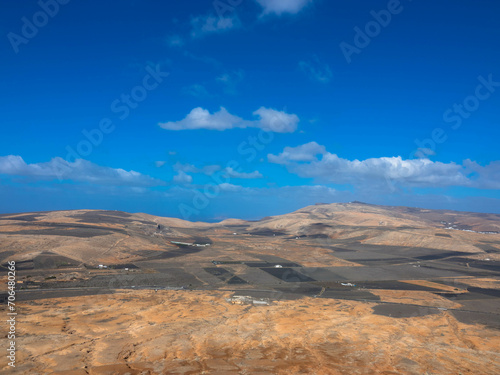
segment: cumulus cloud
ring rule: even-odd
[[[298,116],[273,109],[262,107],[252,113],[258,118],[255,120],[245,120],[237,116],[231,114],[223,107],[218,111],[211,114],[208,110],[198,107],[192,110],[183,120],[163,123],[158,126],[168,130],[186,130],[203,129],[223,131],[229,129],[254,127],[273,132],[284,133],[294,132],[297,128],[299,121]]]
[[[323,83],[328,83],[332,78],[332,73],[330,68],[328,64],[321,62],[319,58],[315,55],[310,61],[299,61],[299,68],[307,75],[313,80]]]
[[[173,165],[173,169],[178,172],[197,174],[204,174],[210,176],[216,172],[221,171],[221,174],[226,176],[230,178],[247,179],[257,179],[263,177],[261,173],[257,171],[249,172],[251,173],[241,172],[236,170],[229,166],[224,168],[219,165],[207,165],[200,168],[195,166],[191,164],[185,164],[178,162]]]
[[[476,162],[468,159],[464,161],[464,165],[467,169],[467,170],[471,175],[471,179],[473,180],[473,184],[478,187],[488,189],[500,189],[500,161],[493,161],[485,166],[481,166]]]
[[[218,165],[208,165],[201,168],[196,167],[193,165],[188,163],[184,164],[179,162],[177,162],[173,167],[174,170],[179,172],[181,171],[183,172],[199,174],[200,173],[208,175],[211,175],[217,171],[221,169],[222,168]]]
[[[241,191],[244,188],[241,186],[228,183],[221,183],[223,184],[219,184],[218,186],[222,191],[229,192]]]
[[[296,14],[299,12],[309,4],[312,3],[312,0],[256,0],[263,8],[263,15],[271,14],[275,14],[279,16],[286,13],[292,14]]]
[[[404,160],[400,157],[389,157],[371,158],[364,160],[350,160],[341,158],[334,154],[326,152],[325,148],[314,142],[296,147],[288,147],[278,155],[268,154],[269,162],[285,165],[290,172],[305,178],[311,178],[322,182],[340,184],[350,184],[355,186],[374,187],[397,184],[409,187],[433,187],[462,186],[491,189],[500,187],[500,162],[493,162],[487,166],[483,167],[474,162],[467,160],[462,164],[435,162],[428,159],[412,159]],[[470,176],[474,173],[478,176]]]
[[[230,129],[236,127],[246,127],[243,125],[244,121],[241,118],[231,115],[223,106],[219,111],[212,114],[207,110],[200,107],[195,108],[182,120],[174,122],[160,123],[160,127],[169,130],[185,130],[198,129],[221,130]]]
[[[183,171],[179,171],[178,174],[173,177],[173,181],[179,184],[188,184],[192,182],[192,176],[189,175]]]
[[[78,159],[73,162],[69,162],[59,157],[54,158],[49,162],[29,164],[26,163],[21,156],[13,155],[0,157],[0,174],[29,177],[37,179],[52,180],[58,179],[104,185],[149,186],[163,185],[163,182],[135,171],[127,171],[123,169],[100,166],[88,161],[82,159]]]
[[[279,111],[268,108],[262,107],[252,113],[260,117],[260,119],[255,122],[256,126],[265,130],[280,133],[285,133],[294,132],[297,128],[299,120],[298,116],[294,114],[288,114],[283,111]]]
[[[263,178],[262,174],[258,171],[254,171],[250,173],[240,172],[237,171],[230,167],[226,167],[224,171],[228,176],[232,178],[247,179],[254,179]]]
[[[315,161],[318,154],[325,154],[327,149],[323,146],[315,142],[310,142],[296,147],[285,147],[283,152],[277,155],[268,154],[268,161],[272,163],[281,164],[287,164],[291,162],[308,161]]]
[[[208,34],[219,33],[227,31],[242,26],[237,16],[233,15],[226,17],[220,17],[213,15],[206,15],[204,16],[199,16],[191,18],[191,36],[194,38],[198,38]]]

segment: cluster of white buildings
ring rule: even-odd
[[[210,246],[210,244],[208,243],[204,244],[192,243],[182,242],[174,241],[170,241],[171,243],[175,245],[186,246],[190,246],[203,247]]]

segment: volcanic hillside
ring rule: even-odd
[[[27,266],[36,264],[38,268],[48,268],[67,265],[127,264],[134,261],[173,257],[178,254],[179,248],[170,241],[191,243],[201,245],[210,244],[213,236],[228,235],[235,233],[258,237],[277,237],[285,239],[296,239],[305,238],[316,241],[318,246],[347,245],[359,244],[430,248],[471,253],[484,253],[489,249],[498,249],[498,243],[484,241],[484,234],[475,232],[500,232],[500,215],[410,208],[377,206],[360,203],[342,204],[321,204],[310,206],[288,214],[263,218],[259,221],[227,220],[217,223],[191,222],[174,218],[159,217],[141,213],[132,214],[118,211],[85,210],[42,212],[0,215],[0,263],[13,259]]]

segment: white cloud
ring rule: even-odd
[[[194,38],[198,38],[208,34],[224,32],[241,26],[240,22],[236,15],[232,15],[227,17],[220,17],[212,15],[207,15],[205,16],[198,16],[191,19],[191,28],[192,26],[191,35]]]
[[[252,173],[239,172],[230,167],[226,167],[228,168],[225,168],[225,172],[228,176],[232,178],[247,179],[256,179],[261,178],[263,177],[261,173],[257,171],[251,172]]]
[[[219,111],[212,114],[207,110],[200,107],[195,108],[182,120],[175,122],[160,123],[159,125],[163,128],[169,130],[182,130],[199,129],[222,130],[230,129],[236,127],[242,127],[243,121],[241,118],[231,115],[223,106]]]
[[[231,114],[222,106],[219,111],[212,114],[207,110],[200,107],[196,107],[183,120],[171,122],[160,123],[159,126],[168,130],[182,130],[205,129],[222,131],[228,129],[254,127],[269,131],[283,133],[292,132],[296,131],[299,120],[298,116],[294,114],[288,114],[283,111],[278,111],[273,109],[262,107],[255,111],[253,115],[259,117],[257,120],[244,120],[237,116]]]
[[[178,174],[173,177],[173,181],[179,184],[188,184],[192,182],[192,176],[191,176],[187,174],[183,171],[179,171]]]
[[[480,188],[489,189],[500,189],[500,161],[493,161],[489,164],[483,167],[476,162],[468,159],[464,161],[464,166],[466,167],[468,172],[472,174],[471,178],[474,185]]]
[[[4,174],[50,180],[58,179],[104,185],[150,186],[162,185],[163,182],[135,171],[128,171],[118,168],[103,167],[82,159],[78,159],[73,162],[69,162],[59,157],[53,158],[50,162],[40,163],[28,164],[23,160],[21,156],[11,155],[0,157],[0,174]]]
[[[172,167],[176,171],[180,171],[189,173],[193,173],[197,174],[200,173],[208,175],[211,175],[222,168],[218,165],[207,165],[201,168],[198,168],[191,164],[185,164],[178,162]]]
[[[204,174],[210,176],[219,170],[224,175],[231,178],[248,179],[257,179],[263,177],[261,173],[257,171],[254,171],[250,173],[241,172],[237,171],[230,167],[223,168],[218,165],[207,165],[199,168],[191,164],[185,164],[178,162],[173,165],[173,169],[178,172],[182,172],[196,174]]]
[[[322,83],[328,83],[332,78],[332,73],[330,68],[328,64],[321,62],[319,58],[315,54],[311,61],[299,61],[299,68],[307,75],[312,79]]]
[[[243,189],[243,187],[239,185],[236,185],[228,183],[221,183],[223,184],[219,184],[218,186],[222,191],[229,192],[239,191]]]
[[[211,175],[220,170],[222,168],[218,165],[206,165],[208,166],[204,166],[201,170],[201,172],[205,174],[210,176]]]
[[[299,12],[309,4],[312,3],[312,0],[256,0],[263,8],[263,14],[265,15],[274,13],[279,16],[285,13],[293,14],[297,14]]]
[[[285,147],[283,153],[276,155],[268,154],[268,161],[272,163],[281,164],[287,164],[291,162],[306,161],[315,161],[318,154],[325,154],[326,152],[325,147],[315,142],[311,142],[295,147]]]
[[[260,117],[261,119],[257,121],[258,125],[256,126],[265,130],[279,133],[283,133],[294,132],[297,128],[299,120],[298,116],[294,114],[288,114],[283,111],[279,111],[268,108],[262,107],[252,113]]]
[[[325,151],[324,147],[313,142],[297,147],[288,147],[279,155],[268,154],[269,162],[285,165],[290,172],[305,178],[311,178],[322,182],[340,184],[349,184],[371,188],[398,185],[409,187],[433,187],[462,186],[493,189],[500,187],[500,162],[492,162],[487,166],[483,167],[467,159],[463,164],[435,162],[428,159],[412,159],[404,160],[400,157],[389,157],[371,158],[364,160],[352,160],[344,159]],[[470,177],[470,173],[477,173],[475,177]]]

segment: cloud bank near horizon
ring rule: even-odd
[[[132,170],[128,171],[120,168],[114,168],[101,166],[86,160],[78,159],[73,162],[69,162],[59,157],[54,158],[48,162],[27,164],[20,155],[9,155],[7,156],[0,156],[0,174],[19,176],[42,180],[70,180],[78,182],[83,182],[101,185],[117,185],[143,187],[147,187],[163,185],[163,181],[151,177]]]
[[[310,142],[296,147],[287,147],[278,155],[268,154],[268,162],[285,166],[289,172],[303,178],[311,178],[322,183],[345,184],[350,184],[357,187],[363,186],[367,188],[371,186],[388,186],[399,185],[405,187],[430,187],[434,188],[455,186],[485,189],[500,189],[500,161],[495,161],[483,167],[477,163],[467,159],[460,164],[454,162],[446,163],[434,161],[425,158],[417,159],[402,159],[401,156],[372,158],[361,160],[347,160],[327,151],[325,147],[315,142]]]

